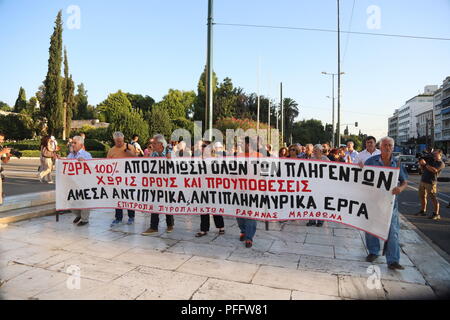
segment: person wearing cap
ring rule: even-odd
[[[323,145],[319,144],[315,144],[313,148],[313,152],[311,156],[311,159],[325,161],[330,161],[330,160],[327,156],[323,154]],[[318,227],[322,227],[324,222],[321,220],[309,220],[306,226],[310,226],[315,225]]]

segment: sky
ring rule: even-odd
[[[70,72],[76,84],[83,82],[88,91],[89,103],[95,106],[116,90],[149,95],[158,101],[171,89],[196,90],[199,77],[206,63],[207,0],[69,0],[0,0],[0,100],[13,106],[21,86],[25,88],[28,98],[34,95],[46,76],[50,38],[58,10],[62,10],[64,23],[63,42],[67,48]],[[299,104],[300,114],[297,120],[315,118],[331,124],[331,77],[323,75],[322,71],[337,73],[337,34],[333,32],[256,28],[215,25],[213,32],[213,68],[220,81],[227,77],[247,93],[258,92],[279,101],[279,83],[283,82],[283,96],[293,98]],[[450,41],[387,37],[341,33],[341,71],[346,72],[341,78],[341,121],[343,125],[358,122],[359,127],[349,126],[351,133],[363,132],[379,138],[387,134],[387,118],[408,99],[423,91],[424,85],[441,85],[446,76],[450,76]],[[450,38],[450,0],[341,0],[341,30]],[[224,23],[266,25],[336,30],[336,0],[214,0],[214,23]],[[73,6],[79,9],[79,16],[72,10]]]

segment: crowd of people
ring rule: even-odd
[[[184,141],[173,141],[168,143],[162,134],[155,134],[142,148],[139,143],[139,135],[134,135],[129,143],[125,141],[124,135],[120,132],[115,132],[113,135],[114,145],[109,150],[106,158],[150,157],[222,157],[226,156],[267,157],[294,158],[351,163],[358,164],[361,168],[366,165],[388,167],[399,167],[400,171],[398,185],[391,191],[395,196],[404,191],[407,185],[407,175],[397,158],[393,157],[394,141],[391,137],[385,137],[378,141],[372,136],[367,137],[364,142],[366,148],[360,152],[355,150],[353,141],[348,141],[346,145],[338,148],[331,148],[329,143],[300,145],[296,144],[280,148],[277,156],[271,145],[260,146],[259,141],[246,136],[243,144],[238,144],[228,153],[221,142],[199,141],[190,149]],[[431,219],[439,220],[439,204],[436,198],[436,179],[444,166],[440,158],[442,151],[434,150],[432,154],[435,160],[426,162],[422,159],[420,164],[424,172],[419,190],[422,207],[418,215],[424,215],[426,208],[426,198],[430,196],[434,206],[434,211]],[[400,270],[404,268],[399,264],[400,254],[399,239],[398,202],[396,198],[393,210],[388,239],[385,244],[383,252],[386,256],[389,268]],[[57,153],[58,147],[53,137],[43,137],[41,145],[41,165],[38,179],[51,183],[51,170],[54,160],[58,157]],[[240,234],[239,238],[247,248],[252,247],[256,229],[256,220],[241,218],[237,218]],[[85,135],[78,135],[69,140],[69,153],[67,158],[83,160],[92,158],[91,154],[85,150],[84,143]],[[366,242],[369,253],[366,258],[367,262],[372,262],[380,255],[380,239],[366,233]],[[149,228],[141,233],[144,237],[158,232],[160,214],[152,213]],[[194,236],[201,237],[207,235],[210,229],[210,218],[208,214],[201,215],[200,230]],[[89,215],[89,210],[72,210],[76,217],[73,223],[82,226],[88,223]],[[213,215],[213,221],[220,235],[225,234],[225,226],[223,217],[219,215]],[[111,228],[120,225],[123,220],[123,209],[116,209],[114,219],[111,224]],[[167,226],[166,232],[172,232],[174,227],[174,216],[167,214],[165,218]],[[135,211],[127,210],[128,217],[127,224],[133,225],[135,217]],[[321,220],[311,220],[305,225],[320,227],[325,223]]]

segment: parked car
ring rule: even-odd
[[[418,160],[415,156],[411,155],[399,155],[398,157],[399,161],[403,166],[407,172],[414,172],[419,173],[420,166],[419,165]]]

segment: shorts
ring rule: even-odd
[[[423,182],[420,182],[419,187],[419,197],[422,199],[426,199],[428,194],[429,194],[432,199],[436,199],[437,189],[437,183],[433,183],[431,184]]]

